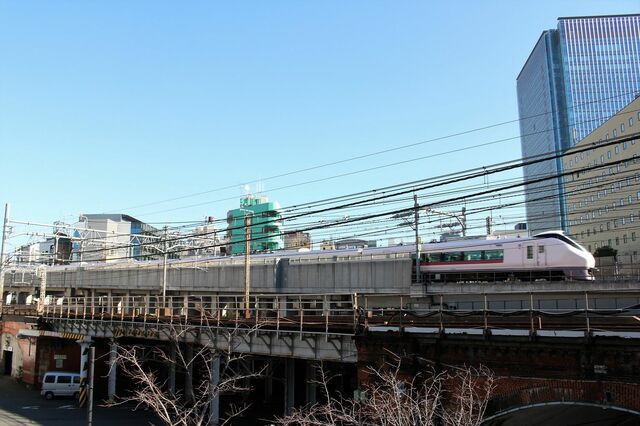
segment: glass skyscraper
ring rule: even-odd
[[[544,31],[540,37],[517,78],[517,88],[522,154],[526,158],[563,151],[573,146],[640,94],[640,14],[629,15],[559,18],[557,29]],[[529,228],[534,232],[553,229],[567,229],[563,179],[558,177],[538,182],[531,182],[526,185],[526,205]],[[529,181],[548,176],[554,176],[563,170],[561,158],[524,167],[524,178]]]

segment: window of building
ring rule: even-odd
[[[624,199],[620,199],[619,206],[622,207],[624,206]]]
[[[636,241],[636,234],[637,233],[633,232],[631,234],[631,239],[632,241]]]
[[[614,149],[615,154],[619,154],[619,147],[617,144]]]
[[[607,154],[607,158],[610,159],[611,159],[611,154],[612,156],[610,149]]]
[[[630,117],[629,120],[629,127],[632,127],[634,122],[633,117]]]
[[[606,224],[606,229],[609,230],[610,230],[610,224],[609,220]]]
[[[605,227],[601,224],[599,225],[600,229],[600,232],[602,232],[605,230],[603,228]]]
[[[628,144],[627,142],[623,142],[622,147],[623,145],[623,150],[626,150],[628,145]]]
[[[618,136],[617,129],[613,129],[613,137],[616,138]]]
[[[612,245],[612,240],[610,239],[607,240],[607,244],[610,248]]]
[[[613,219],[613,227],[616,228],[617,228],[618,224],[618,220],[617,219]]]
[[[623,244],[627,244],[627,234],[624,234],[623,237]]]
[[[527,246],[527,259],[533,259],[533,246]]]
[[[629,195],[628,198],[628,203],[631,204],[632,202],[632,195]]]
[[[634,222],[635,220],[635,215],[636,214],[632,213],[630,215],[630,222]]]
[[[620,128],[621,133],[624,133],[625,131],[625,124],[623,123],[621,123]]]
[[[601,155],[600,158],[600,162],[601,164],[604,163],[604,155]]]

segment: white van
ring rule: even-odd
[[[56,371],[57,372],[49,372],[45,373],[42,384],[41,395],[49,400],[59,396],[72,396],[78,399],[80,388],[80,374],[76,373]]]

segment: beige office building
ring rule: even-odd
[[[564,171],[573,173],[564,177],[569,231],[570,235],[592,252],[603,246],[609,246],[617,250],[619,255],[628,255],[635,260],[640,250],[640,97],[637,98],[578,143],[563,158]],[[613,144],[611,139],[632,137],[636,135],[634,139]],[[587,151],[579,152],[591,146]]]

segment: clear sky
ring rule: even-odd
[[[555,28],[558,16],[638,13],[640,1],[378,1],[238,1],[234,2],[104,1],[0,1],[0,203],[11,202],[13,219],[50,222],[61,219],[73,222],[80,213],[123,212],[148,222],[195,220],[211,215],[220,218],[238,205],[244,183],[262,179],[266,195],[285,206],[441,174],[520,157],[519,139],[485,147],[285,189],[277,188],[519,135],[517,123],[485,131],[270,180],[271,176],[518,118],[515,79],[542,30]],[[144,207],[131,207],[219,188],[227,189]]]

